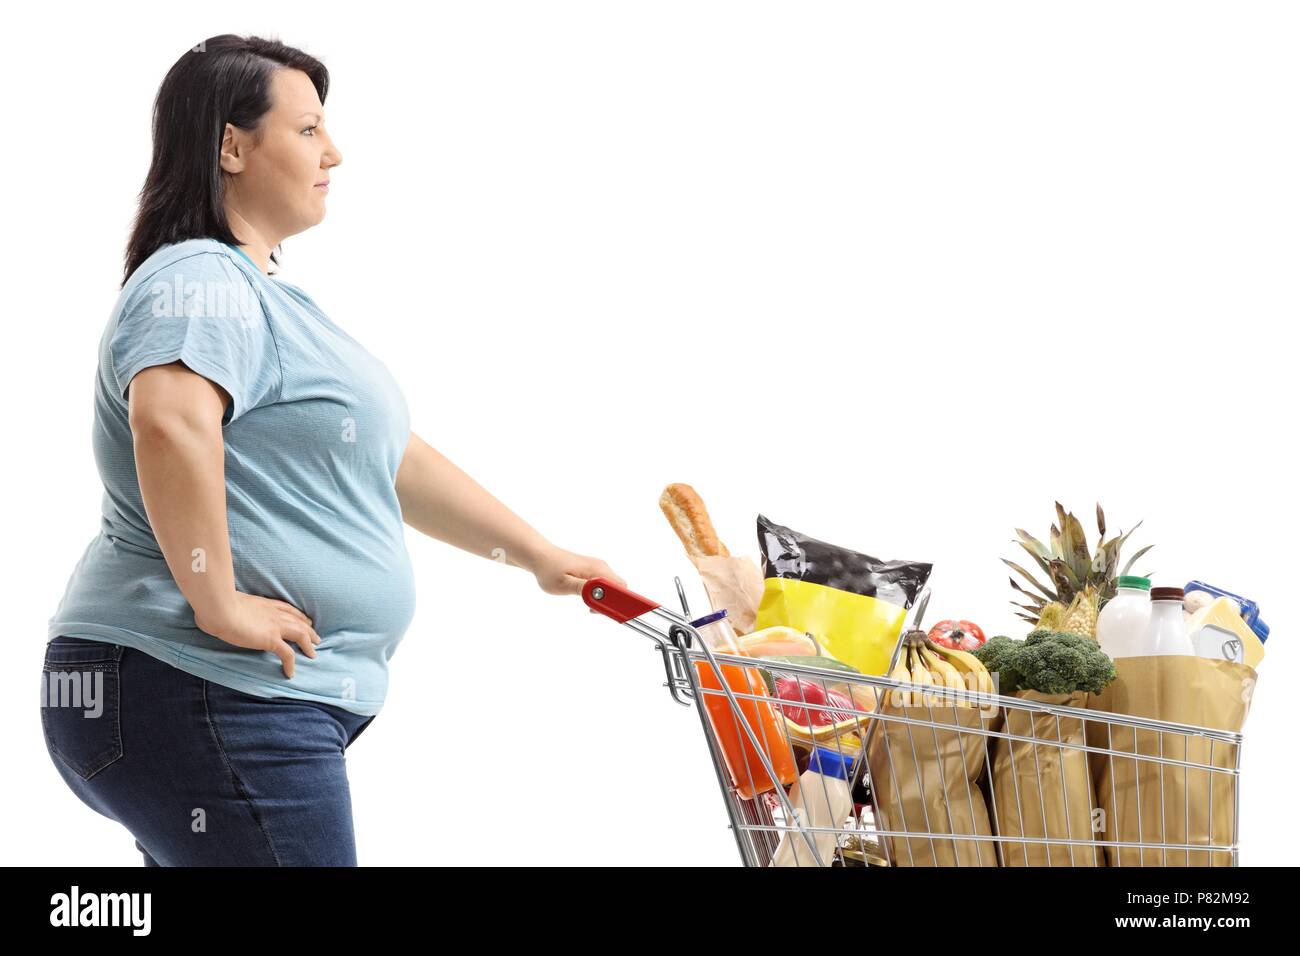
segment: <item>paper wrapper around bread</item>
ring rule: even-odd
[[[753,559],[741,556],[696,556],[690,558],[700,575],[714,611],[727,609],[727,618],[738,636],[754,632],[756,615],[763,594],[764,584],[762,573]]]
[[[1093,841],[1096,805],[1085,745],[1085,720],[1006,708],[1001,732],[1034,740],[991,739],[993,754],[990,798],[1004,866],[1069,866],[1092,867],[1105,865],[1100,848],[1068,843],[1015,842],[1021,838]],[[1025,700],[1060,706],[1083,708],[1088,702],[1087,692],[1051,695],[1025,689],[1011,695]]]
[[[1106,841],[1222,846],[1234,843],[1237,775],[1204,768],[1233,771],[1238,765],[1238,744],[1178,733],[1137,730],[1089,720],[1087,732],[1089,746],[1191,763],[1191,767],[1124,758],[1114,754],[1089,754]],[[1100,694],[1089,697],[1090,709],[1234,732],[1242,731],[1258,675],[1253,669],[1241,663],[1190,656],[1160,656],[1116,659],[1117,679]],[[1111,866],[1227,866],[1233,863],[1229,850],[1145,849],[1135,847],[1106,847]]]
[[[942,706],[897,707],[885,701],[879,713],[945,725],[953,728],[919,726],[896,720],[876,720],[868,751],[868,764],[879,823],[882,829],[925,833],[986,836],[992,835],[984,795],[977,783],[985,765],[987,736],[969,731],[995,729],[1000,717],[981,717],[981,708]],[[891,859],[895,866],[998,866],[997,851],[992,840],[965,840],[946,837],[887,837]]]

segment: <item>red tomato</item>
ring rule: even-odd
[[[929,639],[937,645],[964,651],[972,651],[983,645],[987,639],[978,625],[966,620],[944,620],[935,625],[928,634]]]
[[[792,676],[781,676],[775,681],[778,697],[783,701],[789,702],[782,707],[783,713],[791,720],[804,726],[819,727],[853,717],[854,703],[842,693],[832,690],[823,690],[817,683]],[[843,713],[827,709],[813,709],[821,706],[843,708],[848,712]],[[811,707],[791,705],[811,705]]]

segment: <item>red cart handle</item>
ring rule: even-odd
[[[659,604],[626,589],[603,578],[592,578],[587,581],[582,590],[582,596],[588,607],[620,623],[625,623],[659,607]]]

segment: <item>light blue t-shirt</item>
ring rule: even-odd
[[[135,648],[199,677],[258,696],[316,700],[368,716],[380,712],[387,688],[387,664],[414,615],[415,593],[394,480],[409,438],[409,409],[387,367],[332,321],[299,287],[263,273],[239,250],[214,239],[194,239],[162,247],[137,268],[123,288],[101,341],[94,402],[93,449],[104,488],[101,530],[82,554],[47,633],[100,640]],[[237,590],[288,602],[308,614],[321,638],[314,661],[296,648],[295,677],[287,680],[275,654],[232,646],[197,629],[191,607],[175,584],[147,519],[139,488],[126,396],[131,379],[142,368],[178,361],[224,388],[231,398],[223,419],[228,525]]]

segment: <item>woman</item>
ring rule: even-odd
[[[317,59],[274,41],[224,34],[186,53],[169,71],[155,101],[153,158],[128,248],[124,285],[100,345],[93,438],[104,489],[101,530],[82,556],[50,625],[42,683],[42,717],[48,749],[63,779],[86,804],[130,829],[147,865],[356,865],[344,751],[382,708],[388,663],[414,612],[414,591],[402,524],[471,552],[529,570],[547,594],[576,594],[591,576],[620,580],[603,562],[553,545],[410,430],[404,397],[384,366],[320,310],[303,290],[268,273],[275,246],[323,220],[330,173],[342,160],[323,123],[329,73]]]

